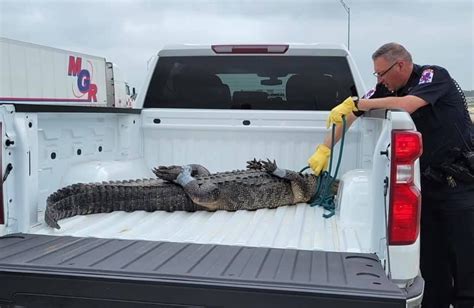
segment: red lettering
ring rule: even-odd
[[[81,70],[82,62],[82,58],[80,57],[75,58],[74,56],[69,56],[68,75],[71,76],[76,76]]]
[[[88,93],[88,101],[98,102],[97,101],[97,95],[96,97],[97,91],[97,85],[95,84],[90,84],[90,87]]]

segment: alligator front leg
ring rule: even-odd
[[[181,172],[182,168],[181,166],[177,166],[173,165],[171,166],[160,166],[157,168],[153,168],[152,170],[155,175],[159,178],[164,179],[162,180],[174,181],[180,172]],[[203,166],[198,164],[190,164],[191,170],[191,175],[194,176],[209,176],[210,174],[209,170]]]
[[[193,166],[189,165],[186,165],[181,167],[177,166],[164,167],[162,166],[157,169],[154,169],[154,173],[160,178],[177,183],[183,188],[185,192],[194,203],[203,207],[210,211],[218,210],[220,200],[219,195],[219,188],[214,184],[210,182],[204,182],[193,177]]]
[[[275,161],[271,162],[268,158],[267,161],[260,161],[263,166],[263,170],[272,175],[290,181],[294,199],[294,203],[308,202],[310,198],[311,198],[315,191],[315,185],[316,179],[314,179],[314,185],[308,185],[309,183],[308,179],[300,173],[291,170],[283,169],[279,169]]]

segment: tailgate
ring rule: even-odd
[[[205,244],[194,244],[137,240],[107,239],[21,234],[0,237],[0,303],[22,305],[30,307],[49,307],[54,306],[75,307],[112,305],[116,307],[180,307],[185,306],[206,307],[316,307],[405,307],[405,294],[387,278],[376,255],[360,253],[346,253]]]

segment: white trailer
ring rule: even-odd
[[[0,37],[0,101],[5,103],[24,104],[57,105],[92,106],[132,108],[132,101],[129,85],[116,65],[101,57],[24,42]]]

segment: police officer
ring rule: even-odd
[[[347,124],[351,125],[355,119],[366,111],[374,108],[391,109],[403,109],[410,114],[423,139],[423,153],[420,159],[422,203],[421,226],[420,265],[425,284],[423,307],[448,307],[451,303],[458,307],[474,307],[474,173],[472,165],[473,143],[471,135],[473,128],[464,96],[458,85],[450,76],[447,70],[439,66],[429,65],[420,66],[413,63],[411,55],[402,45],[395,43],[388,43],[376,50],[372,57],[377,84],[376,88],[370,91],[360,100],[350,97],[332,109],[328,118],[328,126],[332,123],[341,124],[343,114],[347,119]],[[331,133],[307,161],[317,175],[326,168],[331,145]],[[342,128],[339,124],[336,129],[336,141],[340,138]]]

